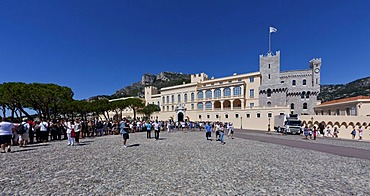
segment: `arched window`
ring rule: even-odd
[[[305,97],[305,92],[304,90],[301,94],[301,99],[304,99]]]
[[[160,108],[160,102],[158,100],[157,104]]]
[[[203,91],[198,91],[198,97],[197,95],[198,99],[203,99],[204,95],[203,97]]]
[[[294,103],[291,103],[290,108],[292,111],[294,108]]]
[[[271,89],[268,89],[267,92],[267,97],[271,97],[271,93],[272,93]]]
[[[174,95],[172,95],[171,98],[171,102],[174,103]]]
[[[231,96],[231,89],[228,87],[224,89],[224,96],[226,97]]]
[[[309,98],[310,94],[310,92],[309,90],[306,94],[306,98]]]
[[[166,99],[167,99],[167,103],[169,103],[169,96],[167,96]]]
[[[212,103],[210,101],[205,103],[205,108],[208,109],[212,109]]]
[[[203,103],[201,102],[200,101],[197,105],[197,109],[200,110],[204,109],[203,108]]]
[[[237,87],[234,87],[233,91],[233,95],[236,96],[242,95],[241,94],[241,87],[239,86],[235,86]]]
[[[212,98],[212,91],[211,90],[207,90],[206,93],[206,98]]]
[[[191,93],[191,101],[194,101],[195,98],[194,93]]]
[[[271,102],[269,100],[267,103],[268,108],[269,107],[271,107]]]
[[[187,102],[187,93],[185,93],[184,96],[184,102]]]
[[[178,102],[181,102],[181,96],[182,95],[178,94]]]
[[[292,86],[296,86],[296,80],[292,80]]]
[[[303,103],[303,109],[307,109],[307,103]]]
[[[302,84],[305,85],[306,85],[306,79],[303,79],[303,80]]]
[[[165,102],[165,97],[163,95],[162,100],[163,105]]]
[[[220,98],[221,96],[221,90],[219,89],[215,89],[214,94],[215,99],[216,98]]]

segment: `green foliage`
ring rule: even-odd
[[[153,104],[149,104],[140,110],[138,111],[141,113],[145,114],[145,116],[149,118],[154,112],[159,111],[160,111],[160,107],[157,105]]]
[[[337,99],[352,97],[359,96],[370,96],[370,77],[366,77],[368,78],[362,78],[347,84],[333,85],[321,85],[320,93],[318,96],[318,100],[320,100],[324,102]]]

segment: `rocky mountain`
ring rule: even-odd
[[[178,73],[172,72],[162,72],[157,75],[149,74],[144,74],[140,82],[137,82],[123,88],[117,91],[112,95],[109,97],[113,99],[122,97],[135,96],[144,97],[144,87],[148,85],[151,85],[157,87],[160,91],[160,88],[172,86],[190,82],[191,75],[189,74]]]
[[[368,78],[364,78],[356,80],[347,84],[327,85],[321,85],[321,91],[319,95],[318,94],[318,99],[324,102],[332,100],[351,97],[363,95],[361,96],[370,96],[370,77],[366,77]]]

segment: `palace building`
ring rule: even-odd
[[[309,63],[309,68],[305,70],[290,71],[280,72],[280,53],[278,50],[276,54],[270,53],[266,55],[260,55],[259,64],[259,72],[236,74],[221,78],[210,78],[204,73],[195,74],[191,75],[191,82],[186,84],[179,85],[158,89],[152,86],[145,86],[145,100],[146,104],[157,104],[162,110],[153,114],[152,119],[182,121],[216,121],[231,122],[238,128],[265,129],[272,119],[274,115],[293,113],[298,114],[314,114],[314,108],[317,102],[317,96],[320,91],[320,77],[321,59],[312,59]]]

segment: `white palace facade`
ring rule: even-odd
[[[242,128],[262,130],[266,130],[269,123],[273,121],[273,116],[281,114],[287,114],[292,113],[309,115],[314,113],[314,108],[317,102],[317,96],[320,90],[320,79],[321,59],[314,59],[309,62],[309,68],[305,70],[301,70],[284,72],[280,72],[280,53],[279,51],[274,54],[260,55],[260,71],[256,72],[241,74],[234,74],[230,76],[219,78],[210,78],[204,73],[195,74],[191,75],[191,82],[186,84],[179,85],[158,89],[152,86],[145,87],[145,100],[146,104],[156,104],[160,107],[161,111],[153,114],[151,118],[161,120],[188,121],[216,121],[229,122],[233,123],[236,128]]]

